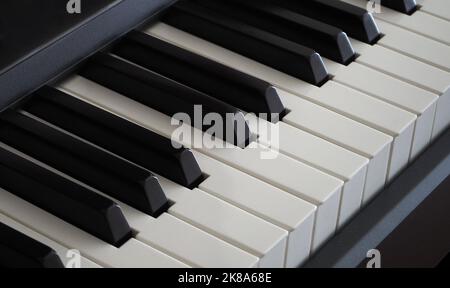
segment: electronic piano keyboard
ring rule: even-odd
[[[183,0],[177,1],[149,0],[44,1],[10,0],[0,3],[0,247],[0,267],[260,267],[358,267],[368,251],[378,247],[450,174],[450,4],[444,0],[341,0]],[[80,5],[79,11],[68,9],[70,5]]]

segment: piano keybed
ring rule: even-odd
[[[0,235],[26,238],[26,247],[19,247],[20,255],[35,267],[73,266],[72,256],[79,250],[79,267],[297,267],[306,261],[448,128],[450,121],[450,5],[444,0],[402,1],[382,1],[381,13],[369,14],[350,5],[366,9],[366,0],[312,0],[300,2],[288,0],[240,1],[192,0],[176,3],[158,21],[132,32],[108,49],[90,58],[75,73],[37,91],[20,104],[0,114],[0,223]],[[209,125],[186,122],[181,125],[193,135],[177,139],[179,147],[173,147],[173,137],[179,130],[172,117],[178,111],[194,116],[194,105],[202,105],[205,110],[223,115],[231,112],[239,121],[247,113],[276,113],[280,119],[264,119],[248,114],[243,140],[216,137],[211,140],[213,145],[194,145],[203,142]],[[21,266],[21,262],[7,261],[0,255],[0,266]],[[38,247],[49,261],[36,261]],[[0,241],[0,246],[9,252],[18,249]]]

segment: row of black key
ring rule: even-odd
[[[75,226],[117,247],[127,241],[131,236],[131,230],[120,209],[117,204],[110,200],[39,165],[22,155],[19,155],[3,147],[0,150],[0,187],[13,194],[29,202]]]
[[[266,1],[278,7],[282,7],[291,11],[336,27],[343,30],[349,36],[369,44],[375,43],[380,37],[380,32],[372,16],[365,10],[347,3],[336,0],[305,0],[301,1],[293,0],[260,0],[264,2]],[[257,0],[248,0],[252,2]]]
[[[276,1],[269,0],[255,1],[192,0],[181,1],[166,14],[162,20],[171,24],[229,48],[235,44],[239,53],[259,58],[260,62],[273,61],[273,67],[281,69],[275,65],[284,65],[287,70],[293,64],[292,68],[304,76],[307,74],[315,78],[314,65],[295,65],[296,61],[288,57],[295,50],[307,63],[315,52],[301,44],[320,49],[327,56],[344,64],[354,59],[355,54],[344,31],[356,38],[371,44],[381,36],[371,15],[362,9],[339,1],[323,1],[319,0],[299,1],[282,0]],[[202,105],[206,113],[214,112],[223,116],[228,113],[240,115],[239,110],[257,113],[267,113],[272,121],[271,115],[276,114],[280,120],[286,112],[276,92],[269,84],[187,51],[138,31],[131,33],[111,50],[111,54],[99,54],[81,70],[80,75],[163,113],[171,117],[178,112],[185,112],[194,120],[194,105]],[[222,136],[223,139],[243,148],[252,140],[246,125],[243,133],[235,128],[233,138]],[[275,41],[275,34],[282,34],[282,41]],[[199,128],[207,132],[210,127],[203,125]],[[311,81],[319,85],[320,77]],[[305,67],[309,72],[301,71]],[[318,62],[323,63],[319,56]],[[233,123],[226,123],[226,127]],[[269,50],[265,50],[266,44]]]
[[[12,111],[2,115],[2,121],[0,125],[0,141],[24,153],[45,164],[50,166],[71,177],[105,193],[150,215],[158,216],[168,203],[156,177],[149,172],[110,153],[100,149],[80,139],[66,133],[32,117],[18,112]]]
[[[249,24],[199,4],[193,1],[180,1],[169,10],[162,20],[171,25],[224,47],[265,64],[295,77],[303,79],[313,84],[320,85],[328,79],[328,73],[320,56],[313,50]]]
[[[282,0],[250,0],[246,1],[230,0],[182,0],[172,7],[161,21],[267,65],[290,75],[319,86],[329,79],[326,69],[320,56],[316,52],[342,64],[349,64],[356,56],[347,35],[370,44],[375,43],[381,35],[371,15],[364,10],[346,3],[339,1],[310,0],[306,1]]]
[[[227,103],[244,111],[259,114],[266,113],[270,119],[272,114],[283,116],[286,111],[275,89],[268,83],[198,55],[154,37],[138,31],[134,31],[129,34],[112,49],[112,53],[182,84]],[[198,104],[203,104],[202,100],[197,98]]]
[[[191,151],[184,148],[175,148],[171,140],[121,118],[106,111],[91,105],[54,88],[44,87],[36,92],[33,98],[21,107],[26,112],[90,142],[157,174],[165,177],[183,186],[190,188],[196,187],[202,179],[202,173]]]
[[[343,30],[306,16],[301,15],[283,7],[277,6],[267,1],[247,1],[231,0],[227,1],[213,0],[196,0],[194,1],[209,8],[224,13],[242,21],[301,45],[308,47],[315,50],[322,56],[329,58],[342,64],[349,64],[355,57],[355,53],[347,36]]]
[[[224,120],[223,131],[218,135],[211,136],[218,136],[230,143],[242,148],[246,147],[251,141],[251,136],[250,129],[242,112],[238,109],[218,99],[175,81],[150,70],[121,59],[109,54],[100,53],[89,60],[88,64],[78,73],[82,76],[130,98],[145,105],[153,108],[171,117],[175,116],[179,113],[185,113],[192,120],[190,124],[196,124],[194,120],[210,113],[216,113]],[[204,123],[200,123],[198,128],[208,132],[214,124],[209,125]],[[200,109],[203,115],[196,115]],[[202,107],[195,107],[200,104]]]
[[[372,16],[365,10],[347,3],[336,0],[249,0],[245,1],[233,0],[181,0],[161,19],[166,23],[200,37],[298,78],[319,86],[328,80],[326,69],[316,51],[321,55],[343,64],[348,64],[355,58],[355,54],[347,35],[364,42],[374,44],[382,36]],[[408,14],[414,12],[417,6],[413,0],[382,0],[381,4]]]
[[[184,148],[174,148],[172,141],[117,116],[75,98],[54,88],[44,87],[35,93],[20,109],[3,112],[0,117],[0,142],[4,143],[0,150],[0,187],[95,236],[110,244],[118,247],[131,238],[131,230],[119,207],[112,201],[94,191],[91,187],[111,197],[121,201],[153,217],[157,217],[168,209],[169,203],[157,179],[149,170],[189,188],[193,188],[203,180],[202,173],[191,151]],[[52,171],[47,166],[58,171]]]

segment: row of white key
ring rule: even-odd
[[[338,227],[344,225],[360,208],[364,194],[365,182],[367,173],[368,159],[325,140],[321,138],[282,122],[274,124],[253,116],[249,118],[251,125],[261,125],[267,129],[258,129],[258,140],[261,143],[279,151],[282,153],[344,181],[340,204],[340,211],[338,221]],[[277,135],[272,135],[269,131],[277,131]],[[273,137],[278,137],[275,142]]]
[[[371,160],[368,169],[364,194],[364,202],[369,201],[385,184],[388,173],[392,144],[392,136],[385,134],[358,122],[309,101],[285,91],[286,87],[292,92],[298,89],[306,89],[313,86],[242,56],[184,32],[164,24],[158,23],[145,31],[152,35],[213,60],[238,70],[269,82],[284,89],[278,89],[283,103],[290,112],[283,120],[284,122],[318,136],[361,155]]]
[[[229,165],[252,176],[290,193],[317,206],[314,233],[312,242],[313,250],[321,245],[326,239],[334,234],[336,228],[343,182],[318,170],[284,155],[280,155],[274,160],[261,160],[260,155],[268,148],[260,147],[249,147],[245,149],[235,148],[218,148],[208,149],[198,148],[199,152]],[[162,135],[170,138],[176,127],[170,124],[171,118],[150,108],[144,106],[79,76],[75,76],[61,84],[64,91],[116,114]],[[189,147],[192,143],[182,143]],[[220,174],[215,176],[219,180]],[[236,187],[234,183],[230,188]]]
[[[146,31],[154,36],[159,37],[190,50],[268,81],[279,87],[353,119],[394,137],[394,141],[388,178],[390,180],[395,176],[406,166],[410,159],[415,158],[429,143],[433,127],[435,103],[437,96],[422,89],[417,89],[386,75],[383,75],[372,69],[365,69],[363,75],[358,75],[356,70],[352,67],[362,68],[355,63],[345,66],[329,61],[328,62],[332,74],[336,77],[336,81],[330,81],[322,87],[318,88],[269,68],[264,69],[263,65],[258,66],[253,64],[251,60],[242,57],[213,45],[164,24],[158,24]],[[419,97],[406,99],[402,98],[403,102],[414,103],[415,99],[420,99],[423,104],[419,113],[394,107],[390,101],[378,101],[389,99],[393,93],[387,88],[398,85],[397,89],[404,93],[413,91]],[[377,81],[387,81],[386,85],[372,82],[372,77]],[[357,76],[365,81],[352,81],[353,76]],[[355,89],[349,89],[352,85],[357,87],[360,92]],[[442,113],[443,117],[448,117],[447,114]],[[420,118],[416,125],[415,119]],[[379,97],[368,96],[375,94]],[[443,120],[435,123],[447,122]],[[244,62],[248,65],[240,65]],[[365,79],[361,77],[371,77]]]
[[[157,24],[144,32],[156,36],[206,57],[211,58],[219,62],[264,80],[286,91],[357,121],[382,132],[394,138],[388,174],[388,179],[392,178],[403,168],[407,165],[413,141],[414,126],[416,115],[398,108],[333,81],[329,81],[320,88],[272,69],[262,69],[253,63],[255,62],[242,56],[232,57],[238,54],[230,53],[224,49],[219,52],[216,46],[204,41],[196,40],[186,41],[187,37],[192,36],[163,24]],[[297,113],[288,106],[292,113]]]
[[[82,256],[104,267],[118,268],[139,267],[155,268],[162,267],[188,267],[184,264],[153,248],[133,239],[129,241],[119,248],[114,247],[83,231],[71,225],[2,189],[0,189],[0,213],[8,216],[12,219],[35,231],[41,235],[65,247],[73,247],[81,252]]]
[[[371,46],[356,40],[351,40],[356,51],[361,55],[356,61],[381,72],[428,91],[439,97],[437,104],[432,134],[432,139],[438,137],[450,124],[450,114],[448,110],[450,106],[450,22],[436,17],[420,10],[409,16],[384,7],[380,13],[375,13],[374,17],[378,19],[381,31],[386,35],[375,45]],[[364,0],[346,0],[344,1],[361,7],[366,7]],[[431,0],[424,0],[422,3],[425,8]],[[430,5],[436,10],[438,4]],[[444,11],[446,6],[442,5]]]
[[[415,122],[414,133],[414,139],[409,156],[410,160],[416,158],[428,145],[431,140],[438,97],[437,95],[404,82],[368,67],[357,62],[352,63],[347,66],[325,59],[327,66],[334,77],[333,80],[349,87],[351,87],[373,97],[394,105],[400,108],[415,114],[417,118]]]
[[[115,199],[112,199],[119,204],[134,233],[137,240],[154,248],[174,259],[193,267],[285,267],[285,261],[288,231],[264,220],[198,189],[189,190],[162,177],[158,177],[168,199],[174,203],[167,212],[155,219]],[[300,250],[291,256],[298,256],[291,260],[291,267],[297,266],[309,256],[312,235],[315,206],[295,200],[292,204],[302,222],[296,229],[297,238],[292,238],[292,249]],[[11,148],[7,148],[83,186],[84,184]],[[90,255],[91,251],[85,249],[84,243],[78,243],[75,247],[85,254]],[[106,260],[95,258],[107,267],[117,267]],[[47,237],[56,237],[55,241],[63,241],[51,232],[45,230]],[[23,214],[15,216],[22,222],[28,223]],[[139,261],[133,266],[131,258],[126,262],[133,267],[140,266]],[[222,177],[214,174],[209,177],[213,179]],[[106,197],[110,197],[94,189],[89,188]],[[66,246],[74,242],[64,242]],[[130,240],[125,246],[136,240]],[[243,183],[249,182],[244,177]],[[147,258],[146,253],[141,256]],[[214,187],[209,184],[205,187]],[[34,228],[40,228],[30,224]],[[102,241],[98,240],[100,246]]]
[[[416,157],[431,141],[430,136],[436,137],[450,124],[450,117],[448,111],[450,94],[447,88],[450,82],[450,74],[414,59],[384,48],[380,45],[371,46],[352,39],[356,50],[363,55],[347,67],[334,62],[325,60],[333,76],[335,81],[396,106],[405,110],[403,113],[395,113],[395,109],[342,88],[332,81],[328,82],[325,86],[319,89],[311,88],[311,85],[298,81],[293,84],[294,80],[285,75],[278,75],[255,66],[249,59],[239,59],[248,63],[242,70],[270,82],[291,92],[297,92],[308,99],[373,127],[394,137],[394,142],[389,179],[393,178],[408,162]],[[148,33],[233,67],[239,69],[232,60],[233,53],[226,51],[217,51],[216,46],[201,40],[194,42],[195,37],[163,24],[158,24],[145,31]],[[448,52],[448,46],[428,39],[427,43],[422,43],[423,48],[417,50],[422,51],[435,49],[439,52]],[[397,28],[395,36],[400,36],[415,42],[419,42],[421,35]],[[412,128],[405,111],[415,115],[418,119]],[[429,76],[420,79],[416,74],[422,71],[428,72]],[[385,42],[395,47],[395,42],[386,38]],[[406,83],[412,76],[415,87]],[[445,60],[450,54],[444,53],[439,56]],[[413,137],[408,155],[409,137]],[[439,98],[436,91],[441,92]],[[347,102],[353,102],[350,107]],[[410,122],[413,116],[409,115]],[[363,67],[359,63],[368,66]],[[364,69],[370,67],[375,69]]]
[[[259,267],[296,267],[309,257],[315,216],[315,206],[274,188],[249,176],[200,154],[196,155],[202,159],[202,170],[209,175],[208,180],[201,184],[200,189],[189,190],[162,177],[158,177],[168,198],[174,203],[166,214],[154,219],[114,199],[122,208],[126,217],[136,234],[137,239],[193,267],[252,267],[257,260]],[[228,199],[233,197],[230,193],[237,192],[228,185],[232,184],[247,187],[248,191],[239,191],[239,197],[234,196],[238,206],[223,201],[200,190],[203,187],[213,194],[220,194]],[[237,207],[247,205],[260,212],[258,217]],[[45,167],[78,183],[83,184],[31,158],[27,158]],[[279,227],[262,219],[278,219]],[[218,185],[225,175],[229,176],[226,185]],[[250,204],[252,197],[259,197],[262,202]],[[234,248],[223,242],[227,242],[240,249]],[[85,253],[82,243],[78,246]],[[259,192],[261,188],[266,189],[265,193]],[[277,207],[266,207],[277,203]],[[189,238],[180,241],[181,236]],[[13,152],[25,155],[10,148]],[[215,235],[217,239],[207,234]],[[23,216],[18,214],[19,220]],[[109,196],[97,191],[104,196]],[[107,266],[112,264],[105,262]],[[53,235],[51,231],[48,235]]]

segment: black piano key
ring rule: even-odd
[[[296,0],[261,0],[286,8],[303,15],[340,28],[350,36],[358,40],[371,44],[376,43],[381,36],[381,34],[371,14],[364,9],[338,0],[304,0],[300,1]]]
[[[156,177],[146,170],[103,150],[26,115],[13,111],[9,111],[0,117],[4,120],[0,124],[0,141],[30,156],[39,161],[48,165],[77,180],[86,184],[143,212],[156,217],[166,210],[169,204],[165,195]]]
[[[174,148],[171,140],[157,134],[151,131],[69,95],[59,90],[47,86],[37,91],[33,97],[21,108],[29,113],[109,151],[188,188],[195,188],[203,178],[200,168],[191,151],[185,148]]]
[[[0,267],[5,268],[65,268],[61,260],[54,250],[47,246],[0,222]]]
[[[110,244],[118,247],[130,239],[132,235],[130,228],[118,205],[112,201],[55,173],[50,171],[27,159],[3,148],[0,148],[0,187],[17,196],[77,227],[101,239]]]
[[[342,30],[335,27],[291,11],[282,7],[276,6],[264,1],[254,0],[240,1],[242,0],[194,0],[196,2],[234,18],[289,40],[317,51],[320,55],[331,59],[345,65],[350,63],[355,57],[355,53],[347,36]]]
[[[248,125],[242,112],[234,107],[210,96],[172,80],[152,71],[107,54],[100,53],[93,57],[87,65],[80,71],[80,75],[145,105],[153,108],[171,117],[179,113],[185,113],[190,117],[192,125],[196,124],[194,120],[207,114],[212,113],[218,114],[224,122],[222,135],[214,135],[230,143],[242,148],[246,147],[250,142],[251,137]],[[205,125],[201,122],[198,128],[207,131],[211,129],[212,125]],[[203,115],[195,115],[197,110],[201,110]],[[201,105],[201,107],[194,108],[197,105]]]
[[[162,19],[163,22],[207,40],[281,71],[290,75],[319,86],[328,80],[328,73],[319,54],[313,50],[263,30],[222,14],[193,2],[185,1],[181,1],[174,5]]]
[[[379,1],[373,2],[374,4],[379,3],[382,5],[400,12],[406,14],[410,15],[414,13],[417,9],[418,7],[416,1],[417,0],[381,0]],[[372,1],[374,0],[370,0],[368,1]]]
[[[272,114],[277,114],[280,120],[285,113],[285,109],[275,89],[268,83],[191,52],[139,31],[132,31],[122,41],[113,48],[113,53],[119,56],[197,90],[209,95],[245,111],[258,114],[263,113],[267,114],[269,121]]]

